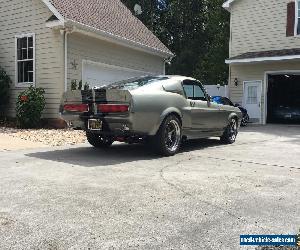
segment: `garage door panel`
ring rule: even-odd
[[[134,70],[133,69],[123,68],[117,66],[93,63],[84,63],[83,66],[83,82],[85,83],[87,82],[90,86],[91,87],[98,87],[106,85],[115,82],[128,79],[134,77],[144,76],[147,75],[151,74],[152,75],[153,73],[146,72]]]

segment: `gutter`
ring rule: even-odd
[[[225,63],[228,64],[234,64],[251,63],[263,62],[276,61],[291,60],[300,59],[300,55],[292,55],[288,56],[283,56],[265,57],[250,58],[242,59],[231,59],[225,60]]]

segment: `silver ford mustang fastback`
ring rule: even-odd
[[[231,144],[235,142],[242,117],[240,110],[234,107],[213,103],[202,84],[198,81],[192,78],[180,76],[148,76],[139,78],[135,78],[86,91],[67,91],[62,99],[61,112],[63,119],[71,126],[78,129],[85,129],[88,142],[95,147],[110,147],[114,141],[130,143],[146,142],[152,145],[161,155],[170,156],[177,153],[183,140],[200,138],[219,137],[223,143]]]

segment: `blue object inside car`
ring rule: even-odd
[[[213,96],[212,99],[212,101],[218,104],[222,105],[226,105],[238,107],[241,111],[243,115],[242,126],[246,126],[249,121],[249,116],[247,110],[239,105],[240,104],[236,104],[234,105],[233,103],[229,98],[220,96]]]

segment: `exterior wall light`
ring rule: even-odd
[[[238,79],[236,77],[234,80],[234,85],[237,87],[239,84]]]

